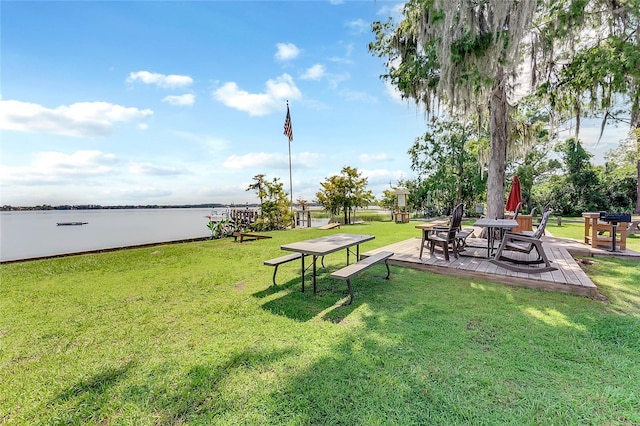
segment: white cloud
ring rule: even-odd
[[[342,90],[339,95],[347,101],[361,101],[367,103],[373,103],[377,102],[377,98],[373,96],[368,93],[351,90]]]
[[[358,20],[351,21],[346,24],[348,28],[350,28],[358,33],[362,34],[363,33],[367,33],[370,31],[371,23],[367,22],[362,19],[356,19]]]
[[[302,153],[292,155],[292,159],[293,167],[314,168],[318,168],[325,156],[324,154],[305,152],[300,152]]]
[[[0,101],[0,130],[8,130],[30,132],[39,132],[81,137],[92,136],[102,136],[110,134],[116,122],[127,122],[141,119],[152,115],[153,111],[149,109],[142,110],[132,107],[126,107],[105,102],[85,102],[75,103],[68,106],[62,106],[52,109],[37,104],[13,100]]]
[[[309,68],[308,68],[300,78],[304,80],[320,80],[325,74],[325,67],[321,64],[316,64]]]
[[[33,160],[30,165],[19,167],[3,167],[0,173],[3,184],[22,184],[26,185],[41,184],[49,184],[74,181],[78,178],[86,178],[111,174],[115,171],[114,166],[118,161],[115,155],[95,150],[83,150],[70,154],[58,152],[41,152],[33,154]]]
[[[175,131],[174,134],[178,137],[188,141],[194,142],[203,146],[208,150],[215,154],[226,149],[231,143],[227,140],[208,135],[202,135],[194,133],[182,131]]]
[[[261,153],[250,153],[243,155],[232,155],[223,162],[223,167],[230,169],[240,169],[263,168],[272,168],[276,169],[286,167],[288,167],[288,157],[285,155],[260,152]]]
[[[401,92],[391,83],[388,81],[384,81],[385,87],[385,91],[386,93],[393,101],[401,103],[404,102]]]
[[[629,127],[625,126],[614,126],[610,125],[606,127],[601,140],[599,140],[601,122],[597,119],[583,118],[579,134],[579,138],[584,148],[594,156],[590,161],[597,165],[601,165],[605,163],[605,154],[611,149],[617,148],[622,140],[624,140],[628,137]],[[575,128],[573,128],[574,123],[572,119],[569,129],[560,131],[557,138],[559,140],[563,140],[570,137],[575,137]]]
[[[347,43],[340,41],[339,45],[344,48],[344,56],[332,56],[329,60],[336,63],[345,64],[349,65],[354,63],[352,59],[349,58],[353,55],[354,47],[354,43]]]
[[[383,191],[389,189],[397,184],[398,181],[402,179],[411,179],[412,177],[407,175],[404,171],[400,170],[376,169],[371,170],[363,169],[358,171],[360,171],[364,177],[368,178],[368,188],[372,190],[374,194],[381,195]]]
[[[158,199],[156,198],[167,197],[174,195],[171,191],[165,188],[145,187],[135,187],[131,188],[119,188],[115,191],[113,191],[111,195],[116,195],[118,199],[132,200],[131,203],[137,203],[141,200]]]
[[[400,170],[395,171],[384,169],[362,169],[360,171],[364,177],[367,177],[369,185],[389,184],[390,180],[394,184],[400,179],[408,178],[405,172]]]
[[[185,87],[190,85],[194,82],[191,77],[183,75],[169,75],[154,73],[147,71],[139,71],[137,72],[131,72],[127,78],[127,82],[141,82],[145,84],[152,84],[162,88],[172,88]]]
[[[378,154],[361,154],[359,158],[361,162],[366,163],[378,162],[387,161],[391,159],[389,155],[386,153],[382,153]]]
[[[195,95],[191,94],[186,94],[182,95],[173,95],[167,96],[161,101],[177,106],[190,106],[194,104],[195,100]]]
[[[275,45],[277,49],[275,56],[276,60],[281,61],[285,61],[289,60],[294,59],[301,53],[301,50],[291,43],[279,43]]]
[[[154,165],[150,163],[134,163],[129,166],[129,172],[136,174],[143,175],[163,176],[176,175],[189,174],[188,171],[172,167],[165,167]]]
[[[251,169],[255,168],[262,169],[266,168],[271,169],[288,169],[289,165],[288,156],[283,154],[273,154],[260,152],[258,153],[249,153],[242,155],[232,155],[223,162],[223,167],[230,169]],[[321,154],[303,152],[292,156],[292,168],[315,168],[321,161],[325,157]]]
[[[398,23],[403,17],[403,12],[405,4],[406,3],[402,2],[396,4],[392,6],[385,5],[380,8],[377,13],[378,16],[388,17],[392,17]]]
[[[238,110],[247,112],[252,116],[260,116],[282,110],[284,99],[299,99],[303,96],[290,75],[286,73],[275,79],[268,80],[266,83],[266,89],[264,93],[250,93],[242,89],[234,82],[227,82],[213,92],[213,98],[227,106]]]
[[[339,85],[342,82],[350,80],[351,76],[348,72],[344,72],[346,73],[336,74],[329,74],[326,76],[327,82],[328,80],[329,85],[332,89],[336,89]]]

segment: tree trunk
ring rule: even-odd
[[[635,213],[640,214],[640,158],[637,162],[637,197],[636,204]],[[640,153],[640,142],[639,140],[638,147]]]
[[[635,210],[635,214],[640,214],[640,108],[638,105],[638,101],[636,101],[636,105],[634,110],[632,112],[632,137],[634,137],[636,142],[637,168],[636,203]]]
[[[457,176],[457,196],[456,203],[453,205],[456,205],[463,202],[463,183],[464,169],[464,165],[462,161],[459,161],[458,165]],[[460,154],[458,154],[458,158],[460,158]]]
[[[640,96],[638,95],[640,87],[640,78],[635,77],[631,79],[630,92],[633,94],[632,99],[630,122],[631,137],[635,139],[636,144],[637,176],[635,213],[640,215]],[[636,46],[640,48],[640,25],[637,25],[635,31],[635,38]]]
[[[631,137],[635,139],[636,144],[637,174],[636,197],[636,203],[634,212],[637,214],[640,214],[640,104],[640,100],[637,98],[635,98],[635,104],[632,108],[631,119]]]
[[[492,91],[490,109],[491,109],[490,126],[491,137],[490,146],[490,158],[488,168],[487,218],[504,218],[504,214],[505,196],[504,198],[505,184],[506,152],[507,142],[507,108],[508,108],[504,77],[504,71],[502,67],[499,67],[497,73],[495,82]]]

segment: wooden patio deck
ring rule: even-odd
[[[588,297],[597,297],[597,287],[586,275],[566,248],[560,245],[545,241],[544,250],[553,266],[559,268],[555,271],[539,273],[535,271],[535,267],[531,267],[531,273],[512,272],[492,263],[485,257],[487,253],[486,240],[468,238],[467,242],[469,246],[457,260],[452,255],[450,261],[445,261],[442,252],[437,249],[434,255],[430,255],[429,250],[425,248],[422,259],[419,258],[421,238],[414,238],[366,252],[360,255],[366,257],[381,251],[391,251],[395,253],[389,260],[389,264],[408,267],[442,274],[468,278],[478,278],[510,285],[552,291],[558,291]]]

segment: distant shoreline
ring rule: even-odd
[[[0,211],[54,211],[77,210],[105,210],[128,209],[165,209],[188,208],[228,208],[232,209],[259,208],[259,204],[230,204],[209,203],[205,204],[194,204],[172,205],[114,205],[108,206],[88,204],[86,205],[63,205],[53,206],[49,205],[27,206],[17,206],[5,205],[0,208]],[[317,207],[322,207],[318,204],[311,203],[306,206],[310,208]]]
[[[57,211],[74,210],[105,210],[128,209],[159,209],[182,208],[229,208],[233,209],[250,208],[255,208],[259,206],[256,204],[231,205],[227,204],[209,203],[211,204],[196,204],[174,205],[112,205],[108,206],[88,204],[89,205],[64,205],[52,206],[48,205],[30,206],[14,206],[6,205],[2,206],[1,211],[48,211],[53,210]]]

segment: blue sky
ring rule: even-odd
[[[415,139],[426,131],[424,113],[400,98],[379,77],[384,71],[382,60],[368,53],[368,43],[373,40],[370,23],[399,13],[400,1],[357,1],[85,1],[1,1],[0,167],[1,204],[15,205],[60,204],[141,204],[256,203],[255,193],[245,191],[255,175],[262,173],[270,180],[276,177],[289,189],[288,142],[282,131],[289,99],[294,137],[291,147],[293,171],[293,197],[312,201],[325,178],[339,173],[343,166],[355,167],[369,180],[369,187],[377,195],[401,178],[414,178],[407,151]],[[597,145],[600,151],[617,145],[618,138]],[[587,127],[581,137],[589,140]]]

